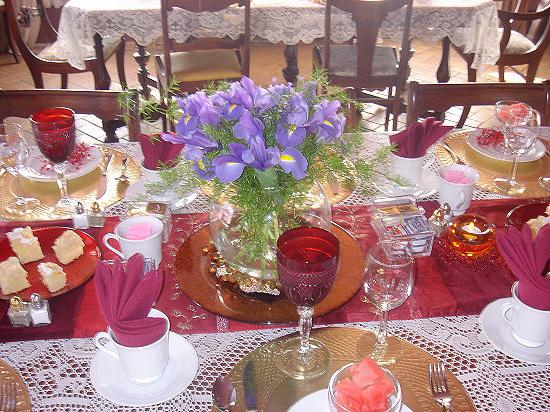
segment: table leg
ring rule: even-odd
[[[447,83],[450,78],[450,59],[449,61],[450,53],[450,39],[446,36],[442,41],[442,55],[440,64],[438,68],[436,77],[439,83]]]
[[[134,59],[135,59],[139,66],[138,71],[138,79],[141,86],[140,93],[145,99],[149,98],[151,94],[151,90],[148,84],[149,73],[147,68],[147,64],[150,57],[150,53],[146,51],[145,47],[138,44],[137,47],[137,52],[133,54]]]
[[[297,45],[287,45],[285,47],[284,54],[287,65],[282,71],[285,81],[292,83],[296,83],[297,77],[299,71],[297,65]]]
[[[93,38],[94,40],[94,46],[95,50],[96,58],[98,62],[98,72],[94,75],[95,87],[98,90],[108,90],[110,87],[111,80],[106,68],[104,55],[103,50],[102,38],[100,34],[96,33]]]

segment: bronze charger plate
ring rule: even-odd
[[[275,412],[286,411],[296,402],[309,394],[326,388],[333,373],[343,365],[361,361],[372,348],[367,342],[372,342],[372,332],[358,328],[336,327],[313,329],[311,336],[325,344],[330,351],[330,362],[327,372],[319,378],[301,381],[287,377],[274,365],[279,345],[288,337],[285,336],[272,341],[249,353],[235,365],[228,375],[237,389],[237,405],[230,409],[234,412],[247,411],[244,400],[243,377],[244,368],[248,361],[252,361],[255,374],[258,412]],[[440,412],[442,407],[433,400],[429,387],[428,374],[428,364],[438,362],[438,359],[411,343],[401,340],[403,351],[402,355],[395,364],[384,367],[390,370],[396,377],[400,383],[403,396],[403,403],[416,412]],[[474,412],[475,408],[465,389],[455,376],[448,371],[446,375],[453,406],[455,411],[466,412]],[[389,341],[400,339],[390,335]]]
[[[180,248],[176,256],[174,265],[175,277],[181,288],[193,301],[214,314],[236,320],[252,323],[261,323],[265,324],[294,322],[298,320],[296,305],[291,302],[283,296],[268,300],[263,300],[242,292],[238,291],[218,282],[214,275],[209,273],[210,263],[209,257],[202,254],[202,249],[208,244],[210,237],[208,226],[204,226],[188,238]],[[315,317],[323,315],[336,309],[349,301],[363,285],[363,275],[365,259],[365,255],[360,245],[350,234],[336,224],[331,224],[331,231],[338,239],[340,243],[339,265],[333,286],[326,298],[315,306]]]
[[[31,412],[31,402],[28,391],[24,382],[14,368],[13,368],[4,361],[0,360],[0,384],[4,383],[15,382],[16,384],[17,391],[16,412]]]

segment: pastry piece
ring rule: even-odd
[[[24,228],[16,228],[7,233],[7,237],[14,253],[16,254],[22,264],[24,264],[42,259],[44,255],[37,237],[35,237],[30,227],[28,226]]]
[[[31,286],[27,278],[27,272],[21,265],[19,261],[16,257],[11,257],[0,263],[0,288],[3,294],[7,295],[13,293],[18,292]]]
[[[84,243],[82,239],[78,234],[71,230],[67,230],[60,235],[55,241],[52,247],[56,257],[61,263],[65,265],[73,261],[84,254]]]
[[[550,224],[550,217],[546,216],[539,216],[536,218],[534,218],[527,221],[532,233],[532,236],[535,237],[537,236],[539,230],[544,226],[548,224]]]
[[[52,262],[43,262],[38,265],[38,270],[42,278],[42,280],[45,285],[51,293],[55,292],[63,288],[66,284],[66,274],[60,266]]]

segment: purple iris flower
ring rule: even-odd
[[[235,137],[244,140],[248,142],[252,137],[259,136],[263,136],[264,126],[263,122],[259,119],[252,116],[252,115],[249,111],[245,110],[241,116],[238,122],[233,127],[233,132]]]
[[[241,176],[246,165],[243,159],[243,154],[245,150],[247,150],[245,146],[239,143],[230,143],[228,146],[231,154],[221,155],[212,160],[212,165],[215,171],[215,174],[222,183],[229,183],[235,181]]]
[[[221,95],[226,101],[225,105],[221,109],[221,113],[224,118],[228,120],[238,120],[245,110],[251,110],[253,106],[253,102],[252,98],[244,87],[240,83],[236,82],[231,84],[229,91],[225,92]]]
[[[265,142],[262,136],[256,136],[251,139],[249,149],[245,150],[242,155],[242,159],[249,165],[254,168],[263,171],[272,167],[279,163],[279,150],[273,147],[266,148]]]
[[[288,147],[281,152],[280,156],[279,163],[285,173],[292,174],[295,178],[299,180],[305,177],[308,164],[307,160],[300,151],[292,147]]]
[[[315,106],[315,112],[311,118],[309,131],[313,133],[317,133],[317,138],[326,142],[328,142],[340,136],[344,129],[346,120],[343,114],[338,114],[337,112],[340,107],[340,102],[336,100],[332,101],[324,100]]]
[[[173,142],[171,143],[185,144],[187,148],[187,146],[195,146],[201,148],[213,149],[218,148],[218,143],[206,135],[201,130],[197,129],[194,133],[183,135],[167,133],[162,133],[162,138],[166,141]]]
[[[194,163],[193,168],[194,172],[201,178],[205,180],[210,180],[212,179],[216,176],[212,167],[205,158],[201,158],[196,162]]]
[[[197,92],[183,99],[178,99],[177,102],[182,111],[182,116],[176,127],[177,134],[184,136],[194,133],[197,129],[197,127],[203,124],[210,124],[218,128],[221,119],[220,115],[214,106],[212,102],[204,92]]]
[[[276,141],[283,147],[294,147],[300,145],[303,141],[307,133],[308,111],[308,105],[304,98],[301,94],[296,94],[289,99],[288,108],[282,116],[281,120],[278,125],[275,134]]]

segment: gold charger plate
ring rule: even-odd
[[[126,153],[107,147],[100,147],[103,157],[98,167],[83,176],[68,181],[68,187],[69,195],[81,201],[86,209],[90,209],[93,202],[97,201],[102,210],[123,199],[127,187],[138,180],[141,175],[140,165],[131,157],[127,163],[126,174],[129,178],[128,183],[120,183],[115,179],[121,175],[123,168],[123,160],[127,157]],[[0,180],[0,218],[8,220],[18,220],[25,221],[62,219],[69,218],[71,215],[54,213],[47,207],[56,203],[59,198],[59,190],[56,182],[39,182],[21,178],[21,187],[24,196],[34,197],[40,200],[41,205],[23,214],[14,214],[7,212],[3,206],[15,199],[12,187],[14,182],[12,174],[4,173]],[[97,187],[102,171],[106,156],[110,154],[114,156],[109,168],[107,178],[107,188],[105,194],[98,200],[96,199]]]
[[[16,411],[21,412],[31,412],[31,402],[28,391],[24,382],[14,368],[13,368],[4,361],[0,360],[0,384],[5,383],[12,382],[16,382],[17,392],[17,398]]]
[[[207,246],[210,239],[208,226],[204,226],[188,238],[179,249],[174,262],[174,275],[183,292],[196,303],[212,313],[232,319],[252,323],[286,323],[298,321],[296,306],[283,296],[274,297],[268,294],[265,300],[237,290],[217,281],[216,276],[209,273],[210,258],[202,253],[202,249]],[[339,265],[334,284],[326,298],[315,306],[315,317],[331,312],[349,301],[363,285],[365,256],[363,250],[354,237],[337,225],[331,224],[331,231],[338,239],[340,243]]]
[[[445,138],[445,142],[462,162],[473,167],[478,171],[480,176],[477,187],[491,192],[504,195],[494,184],[494,178],[499,177],[508,177],[512,166],[511,162],[497,160],[480,154],[468,145],[467,140],[469,132],[456,132],[450,134]],[[537,179],[541,176],[550,176],[550,157],[547,152],[541,159],[530,162],[523,162],[518,164],[517,180],[526,185],[526,191],[522,195],[516,197],[535,197],[548,196],[549,191],[544,190],[539,184]],[[446,165],[456,163],[456,161],[451,153],[440,143],[435,146],[435,153],[441,165]]]
[[[235,365],[228,375],[237,389],[237,405],[230,410],[234,412],[247,411],[244,402],[243,375],[244,367],[249,360],[253,362],[256,380],[256,389],[259,412],[275,412],[286,411],[296,402],[308,394],[327,388],[331,376],[337,369],[346,364],[362,360],[371,349],[366,342],[372,341],[368,336],[373,333],[357,328],[344,328],[332,327],[328,328],[313,329],[311,336],[323,342],[330,351],[331,358],[327,372],[319,378],[302,381],[291,379],[278,370],[275,364],[275,357],[280,344],[287,336],[276,339],[249,353]],[[403,396],[403,403],[416,412],[441,412],[441,407],[432,399],[428,379],[428,365],[439,361],[423,350],[401,339],[403,347],[403,354],[395,364],[386,366],[399,380]],[[455,411],[466,412],[474,412],[475,408],[465,389],[455,376],[447,371],[447,381],[450,392],[453,396],[452,403]],[[397,338],[390,335],[389,340],[397,340]]]

